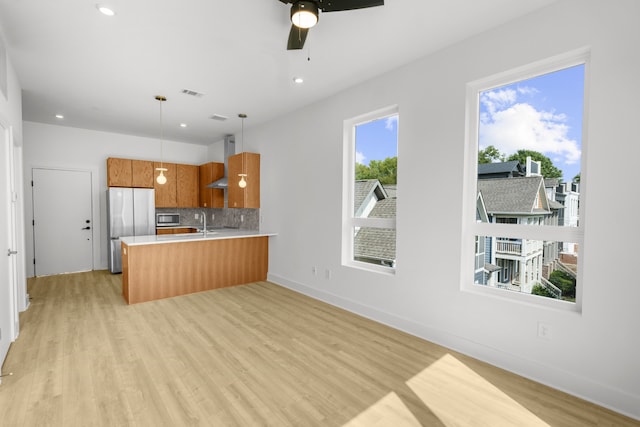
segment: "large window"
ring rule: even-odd
[[[469,84],[467,96],[468,116],[463,247],[463,261],[468,270],[462,274],[463,289],[579,310],[581,304],[580,265],[584,231],[583,210],[585,174],[582,167],[585,145],[583,130],[585,98],[585,77],[587,69],[588,52],[577,52]]]
[[[342,256],[343,264],[381,272],[394,273],[396,264],[396,230],[398,118],[397,107],[391,107],[344,121],[344,148],[343,227],[343,241]]]

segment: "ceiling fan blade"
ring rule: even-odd
[[[287,46],[287,50],[302,49],[304,45],[309,29],[299,28],[292,24],[289,35]]]
[[[384,0],[320,0],[320,9],[324,12],[342,11],[366,8],[384,5]]]

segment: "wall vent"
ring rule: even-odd
[[[205,94],[196,91],[187,89],[184,89],[180,92],[187,95],[192,96],[199,98],[203,97],[204,95]]]

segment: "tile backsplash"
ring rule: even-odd
[[[244,230],[259,230],[260,216],[260,209],[236,208],[228,209],[230,208],[156,208],[156,213],[180,213],[180,226],[192,226],[196,227],[202,225],[201,214],[204,212],[207,216],[207,227],[227,227],[236,228]],[[195,214],[198,214],[199,219],[195,219]]]

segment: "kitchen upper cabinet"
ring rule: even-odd
[[[254,153],[243,152],[235,155],[229,156],[228,161],[228,208],[260,208],[260,154]],[[237,175],[242,173],[246,174],[245,179],[247,183],[246,188],[240,188],[238,184],[240,177]]]
[[[131,186],[137,188],[154,188],[154,164],[152,161],[138,160],[131,160],[132,176],[132,181]]]
[[[176,164],[177,186],[176,193],[177,207],[182,208],[195,208],[199,207],[199,167],[194,165]]]
[[[154,188],[154,165],[152,161],[135,160],[119,158],[107,158],[107,187],[124,187],[147,188]]]
[[[207,185],[217,180],[221,179],[224,175],[224,163],[211,162],[199,166],[200,186],[200,207],[211,208],[224,208],[224,189],[218,189],[208,188]]]
[[[131,187],[132,179],[132,165],[130,159],[114,158],[107,158],[107,187]]]
[[[166,184],[158,184],[154,177],[155,200],[156,208],[174,207],[178,207],[177,200],[177,165],[173,163],[163,163],[163,167],[168,170],[163,173],[167,179]],[[154,169],[162,166],[159,162],[154,162]]]

